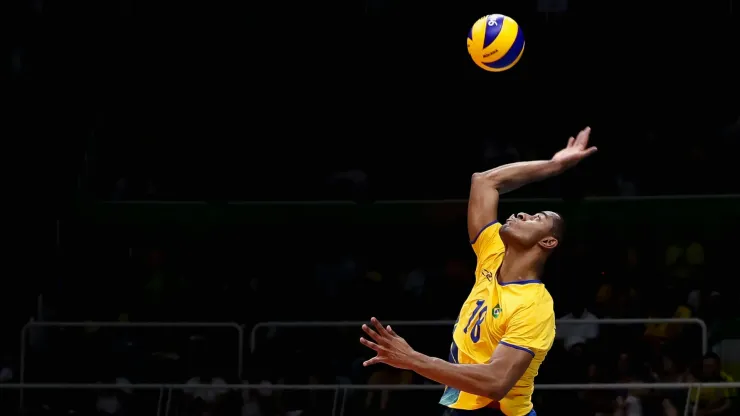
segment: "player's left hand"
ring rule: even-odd
[[[588,144],[591,130],[590,126],[580,131],[576,138],[570,137],[566,147],[558,152],[552,157],[552,161],[559,163],[565,169],[571,168],[584,159],[596,152],[597,148],[594,146],[589,147]]]
[[[375,351],[377,355],[363,363],[364,367],[378,363],[384,363],[393,367],[403,369],[411,369],[412,364],[417,353],[409,345],[404,339],[396,334],[390,326],[384,327],[374,316],[371,320],[372,328],[364,324],[361,329],[376,342],[370,341],[364,338],[360,338],[360,342],[367,347]]]

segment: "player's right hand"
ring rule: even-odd
[[[570,137],[566,147],[558,152],[552,157],[552,161],[560,164],[565,169],[571,168],[584,159],[597,151],[596,146],[588,147],[588,143],[591,130],[590,127],[586,127],[575,137],[577,138]]]
[[[385,327],[375,318],[371,318],[372,329],[369,325],[362,325],[362,330],[376,342],[370,341],[364,338],[360,338],[360,342],[367,347],[375,351],[377,355],[363,363],[364,367],[378,363],[384,363],[393,367],[403,369],[411,369],[413,366],[418,354],[404,339],[396,334],[390,326]]]

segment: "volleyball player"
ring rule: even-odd
[[[360,342],[378,354],[365,362],[365,366],[380,363],[403,369],[409,369],[429,379],[447,385],[439,403],[448,407],[447,415],[480,414],[514,416],[535,416],[532,399],[535,376],[553,342],[555,334],[555,319],[552,298],[540,280],[546,260],[561,240],[564,222],[561,216],[551,210],[532,214],[522,213],[510,216],[502,223],[497,220],[499,195],[527,184],[560,174],[595,152],[596,147],[587,147],[591,128],[586,128],[568,142],[567,147],[556,153],[551,160],[511,163],[473,176],[468,206],[468,231],[472,247],[477,257],[476,278],[472,291],[463,305],[453,331],[453,338],[448,361],[427,356],[414,350],[389,326],[385,327],[375,318],[361,328],[373,341],[361,337]]]

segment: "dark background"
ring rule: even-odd
[[[3,290],[3,365],[20,381],[19,330],[29,319],[59,321],[234,321],[249,329],[257,322],[283,320],[454,319],[469,288],[474,260],[465,241],[465,202],[471,173],[509,162],[548,158],[587,124],[599,153],[564,176],[526,187],[507,197],[502,213],[556,209],[568,220],[568,239],[545,276],[559,316],[583,306],[598,317],[671,317],[681,305],[709,324],[712,347],[727,352],[737,336],[735,244],[740,213],[736,167],[738,149],[738,18],[731,2],[570,2],[565,12],[543,13],[534,2],[401,2],[397,1],[203,4],[192,2],[89,1],[63,2],[25,0],[8,3],[10,81],[5,114],[6,278]],[[184,382],[193,377],[223,377],[227,382],[368,383],[408,381],[403,374],[358,370],[358,330],[283,330],[260,334],[256,355],[247,352],[239,381],[233,334],[225,330],[37,330],[30,338],[26,382],[98,382],[123,377],[132,382]],[[538,383],[666,380],[663,357],[673,359],[686,379],[703,379],[699,335],[691,328],[657,337],[640,324],[624,327],[603,326],[581,355],[557,343],[541,372]],[[522,24],[528,44],[522,60],[510,71],[491,75],[474,66],[462,46],[464,34],[476,19],[488,13],[505,13]],[[306,394],[258,395],[225,395],[224,404],[199,404],[175,393],[171,412],[230,414],[246,403],[261,403],[263,416],[297,409],[330,415],[333,398]],[[536,408],[542,416],[572,408],[572,414],[612,413],[623,391],[588,396],[559,392],[538,395]],[[393,393],[389,406],[378,411],[378,396],[348,395],[345,414],[439,412],[434,393]],[[44,391],[25,395],[28,411],[95,413],[99,394],[54,394]],[[445,357],[450,328],[403,329],[414,348]],[[158,407],[156,395],[121,396],[129,414],[148,414]],[[644,414],[661,414],[662,392],[642,396]],[[4,415],[17,409],[17,394],[3,390]],[[739,376],[730,357],[724,372]],[[681,399],[669,397],[682,412]]]
[[[594,128],[594,142],[604,151],[591,162],[587,183],[578,183],[578,193],[614,194],[614,176],[620,174],[640,183],[644,194],[727,193],[739,189],[716,182],[736,153],[737,142],[720,138],[723,130],[738,119],[737,55],[738,21],[728,1],[673,3],[571,2],[566,13],[539,13],[533,2],[480,2],[421,4],[413,2],[271,3],[226,7],[189,2],[75,2],[75,7],[39,0],[14,2],[14,92],[9,120],[20,140],[17,145],[57,164],[56,180],[74,188],[81,173],[90,192],[108,199],[122,175],[132,182],[155,181],[158,199],[234,200],[330,198],[322,187],[327,175],[341,169],[362,168],[371,176],[375,197],[400,199],[465,197],[469,172],[490,166],[480,159],[484,140],[513,144],[522,159],[548,156],[587,123]],[[494,76],[476,68],[460,45],[471,21],[493,11],[514,16],[525,29],[528,51],[515,69]],[[522,192],[542,197],[542,189],[528,188]]]

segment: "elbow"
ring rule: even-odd
[[[472,175],[471,182],[472,186],[479,186],[492,187],[496,189],[500,188],[500,182],[495,172],[489,172],[477,172]]]
[[[477,173],[473,173],[471,180],[474,183],[479,182],[490,181],[495,175],[491,172],[475,172]]]
[[[498,383],[494,383],[486,389],[486,393],[485,396],[495,401],[500,401],[505,397],[508,392],[506,388]]]
[[[493,400],[498,401],[504,398],[510,389],[503,384],[500,379],[491,378],[485,382],[485,387],[481,389],[483,394],[482,395]]]

